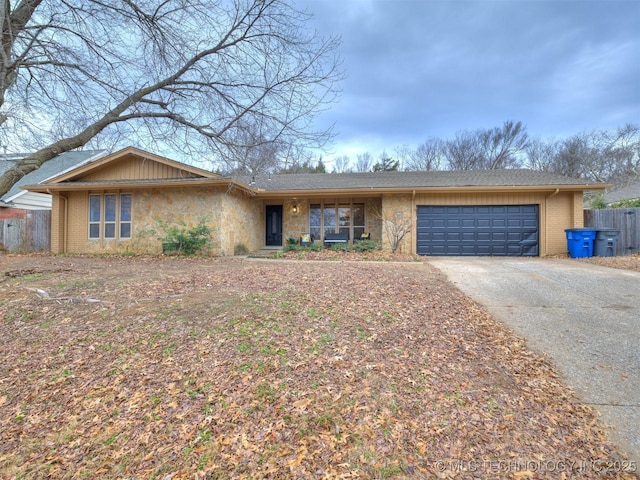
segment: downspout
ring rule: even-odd
[[[556,188],[555,191],[545,197],[545,226],[544,230],[545,236],[545,254],[547,253],[548,245],[548,230],[549,232],[548,223],[548,207],[547,203],[548,199],[553,197],[557,195],[559,192],[559,188]]]

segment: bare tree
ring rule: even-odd
[[[468,170],[481,169],[483,162],[483,153],[481,145],[479,141],[477,133],[472,132],[466,131],[457,132],[454,138],[446,141],[444,145],[444,155],[446,159],[448,169],[453,170]]]
[[[549,163],[548,170],[561,174],[595,181],[610,182],[616,185],[621,185],[629,181],[635,180],[640,174],[640,126],[629,124],[612,131],[598,130],[579,133],[558,142],[554,156]]]
[[[223,166],[223,171],[230,174],[251,175],[258,175],[277,171],[280,165],[280,160],[281,154],[284,148],[278,141],[271,141],[264,137],[263,133],[259,129],[254,126],[247,126],[243,129],[243,122],[239,122],[237,126],[234,130],[236,136],[232,144],[228,145],[231,155],[222,159]]]
[[[632,124],[627,124],[618,128],[615,134],[611,135],[609,143],[606,150],[606,154],[611,160],[612,169],[609,174],[607,181],[619,185],[623,185],[631,182],[635,182],[640,176],[640,126]]]
[[[488,169],[500,169],[517,167],[521,165],[529,140],[526,128],[521,122],[505,121],[502,127],[496,127],[489,129],[480,129],[473,132],[465,131],[458,133],[454,139],[446,142],[445,150],[449,168],[459,170]]]
[[[347,155],[343,155],[334,159],[334,164],[333,168],[332,173],[347,173],[352,171],[350,163],[350,159]]]
[[[381,221],[382,227],[382,232],[392,251],[392,253],[396,253],[401,246],[405,237],[412,231],[412,221],[410,213],[405,211],[400,210],[392,212],[375,207],[372,211],[372,215]]]
[[[425,171],[438,170],[442,167],[445,147],[445,142],[437,138],[432,137],[418,146],[416,150],[411,153],[404,164],[404,169],[410,171]]]
[[[526,167],[535,170],[553,172],[554,170],[554,163],[557,157],[560,145],[560,142],[553,139],[545,141],[539,138],[534,138],[529,143],[526,149],[526,159],[525,163]]]
[[[371,172],[373,165],[373,159],[372,155],[368,152],[357,154],[357,159],[355,168],[357,172]]]
[[[10,149],[38,149],[0,177],[0,195],[6,192],[18,179],[63,152],[82,147],[97,137],[111,136],[151,148],[164,147],[188,154],[208,152],[218,158],[231,158],[237,147],[250,147],[238,141],[243,125],[260,125],[259,144],[322,146],[331,136],[331,131],[312,131],[313,118],[334,101],[341,74],[336,53],[339,42],[336,38],[323,38],[305,26],[310,15],[295,8],[294,0],[113,0],[23,0],[13,5],[6,0],[0,2],[0,22],[2,45],[0,52],[0,143]]]
[[[520,166],[522,161],[522,157],[529,142],[529,138],[525,127],[522,122],[504,121],[502,128],[496,127],[485,131],[480,134],[484,151],[485,151],[483,168],[488,169],[497,169],[512,168]]]
[[[411,215],[405,215],[404,212],[399,211],[389,215],[381,214],[381,218],[384,232],[393,253],[396,253],[406,235],[412,230]]]

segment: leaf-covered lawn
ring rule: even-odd
[[[45,257],[5,257],[0,257],[0,478],[157,478],[162,479],[243,478],[563,478],[631,478],[631,474],[601,467],[620,459],[612,446],[607,443],[592,410],[581,405],[544,360],[529,351],[524,343],[460,293],[428,264],[404,263],[245,261],[222,259]]]

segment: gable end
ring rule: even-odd
[[[72,181],[81,181],[85,182],[100,181],[135,180],[164,179],[203,178],[203,177],[187,170],[146,158],[142,158],[136,155],[128,155],[90,171],[86,175],[75,177]]]

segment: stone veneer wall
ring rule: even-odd
[[[210,187],[195,188],[189,187],[122,191],[132,194],[132,239],[92,240],[87,239],[87,193],[73,195],[73,209],[80,215],[70,215],[69,224],[69,253],[100,253],[129,252],[156,254],[162,252],[163,225],[191,228],[195,226],[202,220],[213,230],[208,253],[214,255],[233,255],[235,244],[242,243],[250,250],[260,249],[261,240],[258,226],[263,223],[260,203],[240,191],[229,191],[225,189]]]
[[[398,247],[397,253],[412,253],[412,237],[414,225],[413,218],[412,203],[410,194],[402,195],[395,195],[385,194],[382,198],[382,218],[391,223],[398,214],[402,216],[402,221],[407,221],[412,223],[412,230],[408,232],[400,243]],[[384,225],[381,226],[382,234],[382,246],[383,250],[391,250],[391,245],[389,235],[385,230]]]
[[[300,235],[309,232],[309,205],[315,201],[303,200],[287,200],[283,201],[283,244],[287,244],[287,239],[291,237],[299,240]],[[298,213],[293,213],[294,204],[298,206]]]

